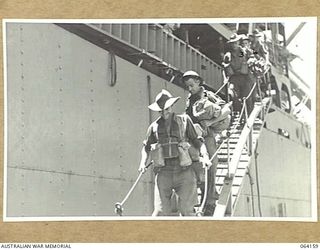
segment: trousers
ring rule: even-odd
[[[154,200],[154,211],[152,216],[167,216],[172,214],[172,197],[174,192],[177,196],[179,207],[179,211],[182,216],[190,216],[194,215],[194,207],[197,203],[197,185],[196,178],[194,170],[190,167],[183,169],[179,167],[172,169],[165,167],[158,172],[155,177]]]
[[[208,185],[207,200],[205,204],[205,206],[215,206],[215,203],[218,198],[218,194],[217,194],[215,185],[216,179],[216,173],[218,162],[218,157],[216,156],[212,161],[212,165],[209,170],[208,173]],[[204,138],[206,147],[210,158],[213,156],[217,149],[216,143],[213,132],[212,131]]]
[[[230,77],[230,81],[234,86],[234,90],[236,94],[236,96],[233,101],[234,107],[234,111],[240,111],[241,109],[242,103],[241,103],[243,98],[248,96],[252,87],[253,86],[251,77],[247,74],[235,74],[237,75],[233,75]],[[255,93],[252,93],[248,98],[246,102],[248,112],[248,116],[250,114],[253,109],[254,103],[254,97]]]

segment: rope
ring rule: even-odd
[[[203,214],[203,210],[207,199],[208,187],[208,168],[209,167],[205,166],[205,181],[204,194],[201,205],[200,206],[199,211],[195,214],[198,216],[202,216]]]
[[[125,197],[121,202],[117,202],[115,205],[115,212],[120,216],[122,216],[123,208],[124,207],[122,207],[129,197],[135,188],[141,178],[144,173],[144,172],[141,171],[138,176],[136,180]],[[153,164],[152,160],[146,167],[146,169],[152,164]]]
[[[134,189],[139,181],[141,177],[144,173],[145,172],[140,172],[135,182],[129,191],[126,196],[121,203],[121,205],[123,205],[131,194]],[[153,162],[151,161],[146,167],[146,170]]]
[[[255,162],[256,178],[257,194],[258,198],[258,202],[259,216],[262,217],[261,204],[261,199],[260,190],[259,179],[258,174],[259,176],[258,170],[258,166],[257,159],[258,155],[257,151],[258,145],[258,140],[256,144],[255,155]]]
[[[257,82],[255,82],[255,83],[251,89],[251,90],[248,95],[244,98],[246,100],[252,95],[253,91],[255,88],[257,84]]]
[[[252,179],[253,179],[250,172],[250,171],[249,167],[248,170],[247,174],[249,178],[250,184],[251,201],[251,205],[252,209],[253,217],[255,217],[255,208],[254,204],[253,191],[253,184],[254,184]]]
[[[226,81],[214,94],[216,95],[217,94],[230,82]]]
[[[123,205],[129,197],[137,184],[142,176],[143,172],[140,172],[135,182],[127,194],[123,200],[120,204]]]

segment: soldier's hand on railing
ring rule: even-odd
[[[203,156],[201,160],[203,164],[203,169],[205,167],[210,168],[212,165],[212,163],[209,158],[209,155],[204,155],[206,156]]]
[[[144,173],[147,169],[147,167],[145,163],[144,162],[140,162],[140,163],[138,171]]]

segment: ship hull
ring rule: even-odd
[[[172,94],[181,98],[174,108],[175,113],[183,113],[187,96],[187,91],[91,43],[53,24],[27,24],[9,23],[7,27],[7,132],[7,160],[5,167],[6,189],[5,210],[6,219],[28,217],[116,216],[113,205],[123,199],[138,175],[138,167],[142,145],[148,125],[159,116],[146,108],[161,89],[168,89]],[[263,128],[258,147],[257,166],[250,165],[251,170],[257,167],[260,187],[260,203],[263,216],[280,216],[279,204],[285,204],[286,212],[282,216],[310,216],[311,207],[310,196],[310,150],[294,140],[285,138],[277,133],[279,127],[293,135],[300,124],[281,111],[277,110],[267,116],[281,115],[267,122],[267,128]],[[151,169],[143,177],[124,206],[124,216],[150,216],[153,209],[153,196],[154,176]],[[257,216],[258,201],[256,184],[254,184],[254,194],[250,194],[250,185],[245,181],[233,216]],[[248,198],[254,200],[255,214],[250,209]]]
[[[311,208],[312,187],[311,182],[311,149],[305,145],[309,140],[303,135],[307,128],[283,111],[273,106],[275,111],[267,115],[266,124],[260,134],[255,154],[254,153],[248,169],[250,174],[245,176],[243,186],[234,211],[233,215],[243,217],[310,217],[312,213]],[[287,131],[285,136],[280,131]]]

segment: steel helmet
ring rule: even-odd
[[[197,72],[190,70],[188,71],[187,71],[184,73],[182,78],[189,77],[201,78]]]
[[[182,79],[183,84],[185,80],[185,79],[189,78],[193,78],[199,80],[201,84],[203,81],[203,80],[199,75],[197,72],[190,70],[191,71],[187,71],[183,74]]]

